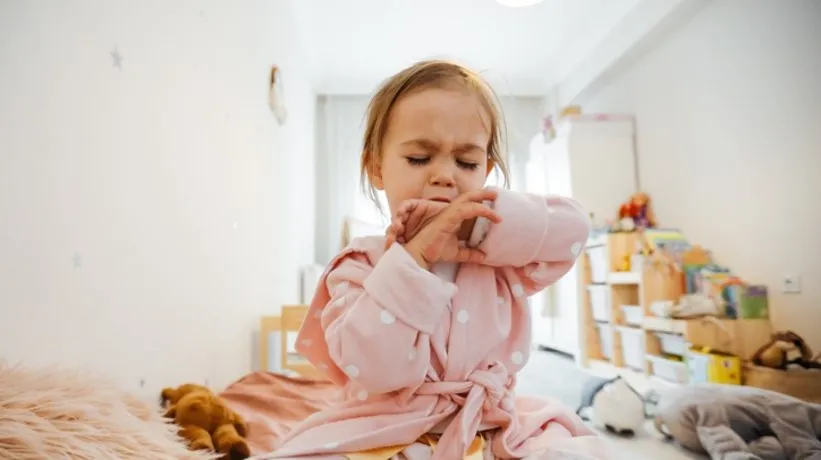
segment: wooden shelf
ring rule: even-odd
[[[585,346],[580,362],[587,367],[600,367],[605,363],[621,372],[638,370],[649,380],[675,385],[683,382],[670,382],[657,376],[655,366],[661,366],[670,371],[683,372],[687,366],[684,359],[678,359],[662,351],[662,336],[667,344],[675,344],[683,357],[692,345],[706,347],[735,355],[744,360],[749,359],[759,346],[769,340],[772,328],[768,319],[695,318],[691,319],[662,318],[654,315],[651,307],[658,302],[678,303],[684,292],[684,275],[671,263],[660,257],[652,258],[632,257],[644,244],[639,233],[611,233],[594,236],[581,260],[581,316]],[[604,308],[608,320],[602,321],[602,305],[593,305],[590,286],[605,290],[608,303]],[[623,306],[633,306],[632,313],[641,313],[639,324],[628,324]],[[598,257],[604,256],[605,260],[591,261],[591,255]],[[605,282],[594,283],[594,278]]]

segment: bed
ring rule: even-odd
[[[248,425],[247,440],[254,455],[270,452],[274,449],[285,434],[295,425],[314,413],[340,400],[342,390],[327,379],[318,369],[288,349],[289,335],[298,331],[308,311],[308,307],[303,305],[287,305],[282,307],[280,316],[264,316],[260,318],[258,370],[229,385],[220,395],[230,407],[244,417]],[[279,354],[280,369],[274,370],[269,369],[271,348]]]

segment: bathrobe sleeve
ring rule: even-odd
[[[582,207],[571,199],[559,196],[544,196],[501,189],[495,189],[498,193],[496,200],[490,204],[503,220],[497,224],[492,224],[485,219],[478,220],[470,241],[471,245],[481,250],[486,256],[484,264],[499,267],[510,268],[521,281],[525,295],[530,295],[554,283],[569,271],[582,251],[590,233],[591,223]]]
[[[367,253],[354,250],[344,252],[334,260],[322,278],[316,295],[297,339],[297,351],[319,368],[324,369],[334,383],[344,385],[351,379],[371,394],[384,393],[406,388],[416,388],[423,382],[428,368],[430,352],[430,340],[425,337],[433,334],[440,323],[444,312],[456,291],[456,286],[421,268],[400,244],[394,244],[373,265]]]

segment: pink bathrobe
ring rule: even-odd
[[[490,225],[478,246],[486,255],[484,264],[461,264],[453,283],[419,267],[399,243],[384,250],[384,237],[359,238],[333,260],[322,277],[308,315],[297,338],[297,350],[345,390],[346,401],[310,417],[292,431],[277,450],[264,458],[345,458],[341,454],[412,443],[438,426],[446,426],[430,459],[460,460],[479,430],[494,426],[488,448],[494,458],[600,458],[598,439],[568,407],[549,399],[513,395],[516,374],[527,362],[531,347],[531,319],[525,298],[551,284],[568,272],[583,249],[589,232],[589,220],[579,206],[567,198],[538,196],[502,190],[492,205],[504,221]],[[547,449],[554,453],[547,456],[537,454]]]

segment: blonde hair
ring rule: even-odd
[[[457,87],[475,93],[490,119],[490,136],[487,147],[488,162],[502,174],[504,188],[509,186],[509,169],[503,147],[505,140],[505,132],[504,117],[495,93],[492,89],[477,73],[458,63],[446,60],[423,60],[388,78],[378,89],[368,105],[366,127],[363,139],[363,148],[361,157],[360,174],[363,190],[381,212],[381,207],[371,178],[379,164],[383,142],[387,131],[391,111],[401,98],[417,90],[435,88],[444,89]]]

